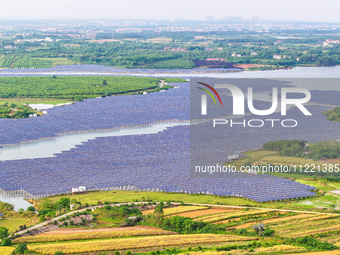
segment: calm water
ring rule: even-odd
[[[191,77],[199,77],[222,78],[340,78],[340,66],[336,66],[334,67],[298,67],[291,69],[284,70],[258,71],[249,71],[226,73],[215,73],[193,74],[188,75],[180,74],[163,75],[161,76],[177,77],[184,77],[182,76]],[[154,76],[160,76],[155,74]]]
[[[32,204],[31,204],[25,200],[21,197],[4,197],[0,195],[0,201],[8,203],[13,205],[14,206],[14,210],[17,211],[21,208],[23,208],[25,210],[30,206],[32,206]]]
[[[167,77],[203,77],[226,78],[340,78],[340,66],[330,67],[297,67],[292,69],[284,70],[260,71],[248,71],[225,73],[209,73],[210,70],[215,71],[219,69],[199,69],[207,73],[191,73],[198,70],[157,70],[148,69],[150,70],[138,69],[118,69],[113,67],[109,67],[94,65],[72,65],[70,66],[57,66],[52,68],[40,69],[4,69],[0,70],[0,76],[41,76],[64,75],[78,76],[81,75],[89,76],[96,75],[109,75],[113,76],[120,75],[148,76]],[[170,74],[169,72],[174,72]]]

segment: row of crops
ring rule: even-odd
[[[0,98],[13,98],[17,97],[36,98],[62,98],[66,99],[89,98],[100,96],[109,96],[115,94],[125,93],[149,89],[157,89],[159,78],[131,77],[97,76],[68,76],[34,77],[0,77]],[[182,82],[182,79],[170,78],[166,78],[166,82]]]
[[[257,238],[252,237],[236,236],[228,235],[206,234],[194,234],[190,235],[175,235],[153,236],[133,238],[115,239],[93,240],[82,242],[56,242],[45,244],[40,244],[28,245],[28,250],[44,254],[54,254],[58,251],[62,251],[67,254],[74,253],[83,253],[118,250],[139,249],[149,249],[153,247],[162,246],[164,247],[169,246],[179,246],[188,245],[207,244],[243,241],[249,241]]]
[[[27,56],[15,55],[7,55],[0,58],[0,68],[14,68],[18,69],[27,68],[25,69],[34,68],[47,68],[52,66],[52,62],[48,60],[35,59]]]

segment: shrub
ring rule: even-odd
[[[3,239],[8,237],[9,233],[8,232],[9,230],[5,227],[1,226],[0,229],[0,239]]]
[[[2,246],[11,246],[12,244],[11,240],[8,238],[6,238],[2,240],[1,245]]]
[[[29,206],[27,209],[27,211],[34,212],[35,212],[35,208],[33,206]]]
[[[25,243],[20,243],[16,248],[13,253],[14,254],[26,254],[24,253],[28,252],[27,244]]]
[[[270,237],[268,236],[273,236],[275,234],[275,230],[268,228],[264,230],[263,235],[263,236]]]

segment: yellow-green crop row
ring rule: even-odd
[[[0,254],[3,255],[11,255],[15,249],[13,247],[9,247],[3,246],[1,247],[0,245]]]
[[[293,251],[295,252],[304,250],[304,248],[298,246],[286,245],[282,244],[284,245],[277,245],[270,247],[261,247],[257,249],[256,248],[256,252],[267,253],[278,252],[289,251]]]
[[[252,211],[246,211],[240,212],[224,213],[220,214],[210,215],[203,217],[193,219],[196,221],[201,221],[209,223],[229,219],[241,217],[246,216],[250,216],[260,214],[265,214],[271,212],[275,212],[272,210],[256,210]]]
[[[16,244],[19,243],[39,243],[48,242],[69,241],[76,240],[99,239],[118,238],[122,237],[143,236],[169,235],[176,234],[176,233],[169,231],[163,230],[152,229],[148,230],[138,230],[116,231],[104,231],[90,232],[86,233],[86,232],[70,234],[50,235],[44,235],[30,236],[20,237],[12,241]]]
[[[190,235],[174,235],[158,236],[146,237],[132,238],[120,239],[100,240],[80,242],[75,242],[55,243],[35,245],[28,245],[29,250],[39,253],[48,254],[53,254],[57,251],[62,251],[67,254],[74,253],[96,252],[103,251],[123,250],[156,247],[174,246],[209,243],[218,243],[225,242],[254,240],[254,237],[236,236],[229,235],[207,234],[192,234]]]
[[[176,214],[187,212],[200,210],[207,209],[209,208],[205,206],[180,206],[178,207],[167,208],[163,209],[163,211],[165,216]]]
[[[320,220],[331,219],[337,217],[336,215],[328,215],[312,214],[308,217],[299,218],[293,219],[288,219],[282,218],[282,221],[281,221],[270,223],[269,224],[277,225],[278,226],[283,225],[287,222],[290,224],[297,224],[307,222],[317,221]]]

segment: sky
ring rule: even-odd
[[[207,16],[215,16],[216,19],[222,19],[226,16],[240,16],[245,19],[251,19],[253,15],[258,17],[263,20],[306,21],[329,22],[340,22],[340,0],[233,0],[9,0],[0,0],[0,19],[105,19],[177,19],[182,18],[190,20],[202,20]]]

